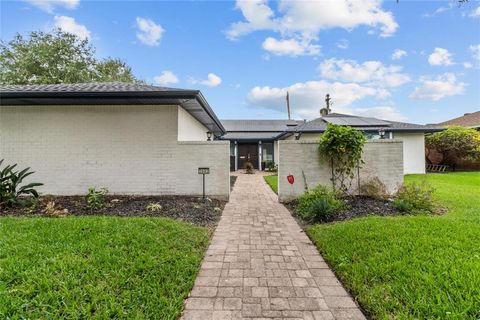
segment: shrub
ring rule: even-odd
[[[406,185],[404,185],[400,188],[395,197],[394,202],[395,207],[400,211],[405,212],[416,214],[427,213],[432,213],[435,208],[434,203],[432,199],[432,195],[434,191],[433,187],[425,182],[423,183],[413,183]]]
[[[162,210],[162,206],[158,203],[152,203],[154,202],[147,204],[146,210],[149,211],[154,212]]]
[[[331,180],[334,189],[342,192],[347,193],[355,175],[355,170],[362,162],[361,157],[366,138],[364,134],[352,127],[340,125],[328,124],[325,132],[321,135],[319,145],[319,150],[321,157],[327,158],[330,162],[332,170],[332,176]]]
[[[93,187],[88,188],[88,193],[86,197],[87,205],[89,209],[93,210],[97,210],[102,208],[105,207],[105,198],[108,193],[108,189],[104,188],[99,188],[101,189],[97,190]]]
[[[385,199],[389,197],[386,186],[385,185],[378,177],[375,177],[360,186],[360,194],[363,195],[367,196],[374,199]]]
[[[28,205],[31,201],[25,197],[29,195],[38,198],[38,193],[34,188],[43,185],[42,183],[31,183],[21,186],[24,179],[33,174],[29,167],[19,171],[15,171],[17,164],[5,166],[3,169],[0,168],[0,205],[4,204],[8,206],[13,205],[20,205],[24,206]],[[1,166],[4,160],[0,160],[0,166]]]
[[[270,161],[266,162],[266,165],[267,171],[272,172],[277,172],[278,170],[278,165],[276,165],[273,161]]]
[[[244,163],[244,169],[245,169],[247,174],[253,174],[254,172],[254,167],[252,163],[248,161]]]
[[[455,158],[477,159],[480,158],[480,132],[474,129],[457,126],[451,126],[446,130],[427,135],[425,138],[425,144],[428,149],[435,149],[443,155],[442,164],[455,165]]]
[[[298,210],[299,215],[305,220],[313,222],[331,220],[335,212],[343,208],[345,204],[338,196],[335,192],[330,190],[324,186],[320,185],[315,188],[306,192],[298,199],[299,203]]]
[[[314,200],[310,208],[308,215],[309,220],[313,223],[331,221],[334,216],[335,212],[339,209],[326,198],[320,198],[315,200]]]

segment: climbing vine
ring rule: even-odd
[[[331,180],[334,189],[343,193],[347,193],[355,175],[355,171],[362,162],[361,157],[366,138],[363,133],[351,127],[331,124],[328,124],[327,128],[321,136],[319,144],[319,151],[321,156],[329,160],[332,168],[332,176]]]

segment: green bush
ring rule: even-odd
[[[432,197],[434,191],[433,187],[425,182],[421,183],[413,183],[402,186],[397,193],[394,200],[394,205],[399,211],[416,214],[429,213],[434,212],[435,206]]]
[[[272,161],[267,161],[265,165],[267,170],[267,171],[272,172],[277,172],[278,170],[278,165],[277,165]]]
[[[338,197],[336,193],[324,186],[320,185],[315,188],[304,193],[298,200],[299,203],[298,210],[299,215],[305,220],[310,222],[327,221],[331,220],[334,216],[335,212],[345,207],[345,203]]]
[[[88,189],[88,193],[86,197],[87,204],[88,208],[92,210],[96,210],[101,209],[105,207],[105,198],[108,193],[108,189],[105,188],[101,188],[98,190],[95,189],[97,188],[91,187]]]
[[[44,185],[41,183],[31,183],[24,185],[22,185],[23,180],[34,173],[28,168],[19,171],[15,171],[17,164],[5,166],[3,169],[0,168],[0,205],[7,205],[5,206],[18,205],[25,206],[31,203],[31,199],[25,197],[30,195],[38,199],[38,193],[35,189],[35,187]],[[4,160],[0,160],[0,166],[1,166]]]

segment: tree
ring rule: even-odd
[[[5,84],[47,84],[93,82],[119,81],[126,82],[139,82],[134,76],[130,67],[120,60],[111,58],[99,61],[95,56],[95,50],[87,39],[82,39],[75,35],[56,29],[50,33],[40,32],[31,32],[27,39],[18,33],[9,43],[0,43],[0,83]]]
[[[449,126],[446,130],[428,135],[426,137],[425,141],[427,149],[434,149],[443,155],[442,164],[454,165],[456,158],[464,159],[465,158],[471,158],[473,159],[480,158],[480,132],[473,129],[457,126]]]

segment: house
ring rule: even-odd
[[[112,83],[88,83],[83,84],[25,85],[0,85],[0,156],[7,163],[18,163],[19,167],[31,167],[35,173],[31,178],[45,185],[38,190],[45,194],[70,195],[86,193],[88,187],[107,187],[112,194],[131,194],[202,195],[202,177],[198,173],[198,167],[210,167],[210,173],[206,178],[206,192],[210,197],[229,198],[229,144],[224,141],[214,141],[214,136],[221,136],[227,132],[203,96],[200,91],[165,88],[138,84]]]
[[[228,133],[221,138],[231,140],[231,156],[235,158],[231,167],[242,168],[243,159],[250,156],[256,163],[259,156],[264,161],[265,148],[259,146],[267,142],[268,148],[273,144],[273,153],[278,154],[278,140],[318,140],[320,135],[326,128],[328,123],[351,126],[364,132],[368,139],[395,139],[403,142],[403,158],[404,174],[417,173],[425,173],[425,150],[424,137],[425,133],[439,131],[438,127],[391,121],[335,113],[331,113],[310,121],[275,120],[277,131],[273,131],[274,127],[269,125],[270,120],[265,120],[261,122],[242,120],[235,120],[223,121]],[[271,129],[265,136],[260,129],[262,124]],[[240,137],[248,137],[248,142],[241,141]],[[258,152],[252,146],[258,143]],[[236,129],[235,133],[230,133],[229,129]],[[267,158],[270,158],[267,150]],[[278,131],[283,128],[282,132]]]
[[[480,111],[470,113],[466,113],[462,116],[443,122],[437,124],[437,125],[443,127],[454,126],[461,126],[478,130],[480,130]]]

